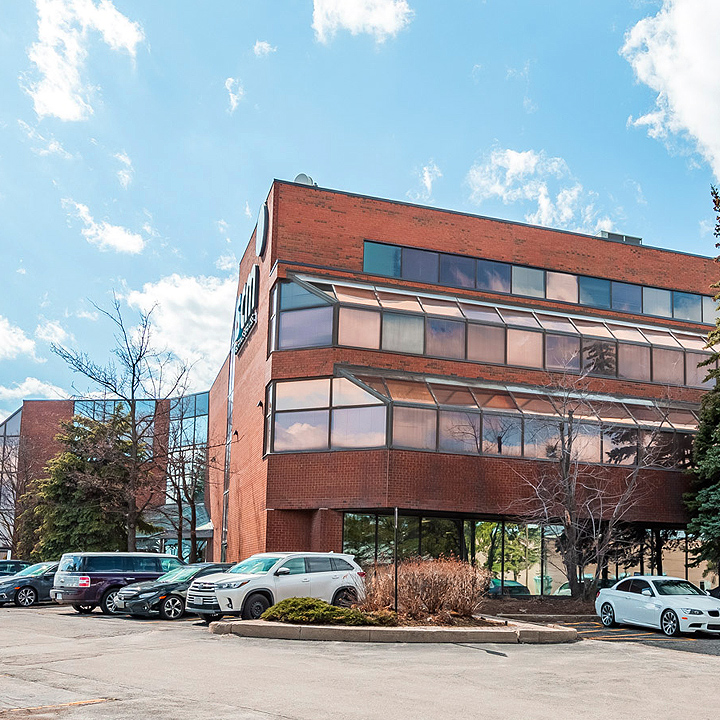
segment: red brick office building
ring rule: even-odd
[[[681,470],[687,463],[703,387],[704,336],[716,318],[710,287],[717,275],[712,259],[649,247],[628,236],[595,237],[324,189],[312,185],[274,181],[241,265],[232,349],[210,391],[210,482],[215,556],[235,560],[266,549],[346,550],[375,557],[387,551],[394,508],[400,509],[403,553],[471,553],[484,522],[521,522],[528,477],[552,459],[559,386],[577,381],[577,393],[592,394],[594,405],[584,420],[582,460],[610,477],[642,462],[649,440],[664,447],[655,466],[640,470],[645,491],[626,518],[640,527],[682,529],[687,519],[681,498],[688,482]]]

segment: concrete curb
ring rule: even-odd
[[[462,628],[428,626],[398,627],[359,627],[316,625],[297,625],[259,620],[236,621],[213,621],[209,627],[211,633],[221,635],[229,634],[246,637],[294,640],[311,640],[353,642],[418,643],[510,643],[545,644],[573,642],[577,640],[577,631],[572,628],[512,622],[494,627]]]
[[[598,616],[594,614],[582,615],[546,614],[498,614],[497,618],[515,621],[545,624],[550,624],[558,622],[583,622],[598,621]]]

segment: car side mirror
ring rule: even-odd
[[[280,567],[275,573],[276,576],[285,576],[290,574],[290,572],[289,568],[285,567]]]
[[[654,595],[653,594],[651,590],[647,588],[646,588],[642,590],[642,595],[647,597],[651,597]]]

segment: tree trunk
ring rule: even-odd
[[[183,555],[182,549],[183,545],[183,501],[178,490],[176,505],[178,516],[176,528],[177,549],[176,554],[179,560],[183,559],[182,555]]]

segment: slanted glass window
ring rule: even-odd
[[[433,356],[464,359],[465,355],[465,322],[437,318],[426,318],[426,354]]]
[[[333,409],[332,414],[332,425],[331,444],[333,448],[359,448],[384,446],[386,442],[386,418],[387,412],[385,406],[377,406],[373,407]]]
[[[610,427],[603,430],[603,462],[610,464],[621,465],[637,465],[638,437],[637,430],[633,427]]]
[[[374,292],[372,289],[351,287],[350,286],[334,285],[333,288],[336,296],[339,302],[349,303],[356,305],[366,305],[378,308],[379,304]]]
[[[546,297],[549,299],[577,304],[578,300],[578,279],[576,275],[547,271],[546,275],[547,289]]]
[[[379,312],[341,307],[339,313],[338,344],[343,345],[374,349],[379,348],[380,338],[381,316]]]
[[[540,329],[540,326],[532,313],[530,312],[519,311],[502,308],[500,313],[508,325],[512,325],[520,327],[526,327],[536,329]]]
[[[429,314],[439,315],[443,315],[462,318],[463,315],[457,303],[453,301],[443,300],[437,298],[423,297],[421,300],[424,311]]]
[[[275,410],[284,410],[326,407],[330,405],[330,380],[326,378],[308,380],[281,382],[275,384]]]
[[[647,287],[643,287],[642,296],[643,294],[643,313],[646,314],[664,317],[672,317],[672,295],[671,291],[657,288]]]
[[[702,298],[702,309],[703,323],[710,324],[715,324],[717,314],[716,303],[712,297],[704,296]]]
[[[441,254],[439,261],[439,283],[447,286],[475,288],[475,269],[476,261],[472,258],[453,255]]]
[[[298,412],[281,412],[275,414],[274,435],[274,452],[309,450],[323,450],[328,448],[328,435],[329,413],[328,409]]]
[[[467,343],[467,358],[474,361],[498,364],[505,364],[505,335],[506,331],[504,327],[480,325],[469,323],[467,327],[468,338]]]
[[[611,306],[611,286],[609,280],[584,276],[579,276],[579,298],[580,304],[601,308],[605,308],[609,309]]]
[[[616,343],[602,340],[592,340],[588,338],[584,338],[582,347],[583,365],[583,369],[593,375],[612,376],[616,376],[617,366],[617,354]]]
[[[320,297],[299,284],[294,282],[281,283],[280,304],[281,310],[293,309],[317,306],[326,304],[324,300]]]
[[[395,406],[393,410],[393,445],[397,447],[419,449],[434,450],[436,446],[436,430],[437,414],[435,410]]]
[[[510,365],[541,368],[543,367],[543,333],[528,331],[509,328],[507,331],[507,363]]]
[[[364,254],[363,271],[369,274],[380,275],[392,277],[400,277],[401,273],[401,248],[397,247],[373,242],[365,241],[364,246]]]
[[[327,306],[289,312],[280,313],[278,346],[280,350],[285,349],[332,345],[333,306]]]
[[[652,352],[653,364],[653,378],[654,382],[664,383],[676,385],[682,385],[684,382],[684,356],[683,351],[654,347]]]
[[[403,248],[402,253],[402,278],[425,283],[438,284],[438,253],[410,248]]]
[[[424,382],[416,382],[405,380],[393,379],[387,378],[387,387],[392,399],[396,401],[403,401],[434,405],[434,399],[427,386]]]
[[[416,296],[397,293],[386,292],[378,291],[378,297],[383,308],[401,311],[405,311],[422,312],[422,308]]]
[[[642,287],[638,285],[612,281],[612,309],[617,310],[635,313],[642,313]]]
[[[545,345],[546,369],[565,371],[578,371],[580,368],[580,341],[578,337],[548,334],[545,337]]]
[[[382,401],[353,382],[345,378],[334,378],[332,382],[333,402],[333,406],[373,405],[382,404]]]
[[[483,453],[517,457],[521,455],[522,443],[522,423],[521,418],[514,416],[484,414],[482,427],[483,435]]]
[[[504,324],[497,311],[493,308],[484,306],[461,303],[461,308],[464,314],[468,319],[495,324]]]
[[[439,451],[467,453],[480,453],[482,443],[480,414],[476,413],[439,411]]]
[[[385,313],[383,317],[382,334],[382,349],[413,354],[422,354],[424,347],[424,317],[397,314],[393,313]]]
[[[437,402],[442,405],[450,405],[476,407],[476,403],[474,398],[469,389],[461,386],[444,385],[436,384],[431,384],[431,390]]]
[[[675,291],[673,294],[673,318],[686,320],[694,322],[702,322],[702,301],[700,295]]]
[[[512,266],[512,290],[513,294],[523,295],[535,297],[545,297],[545,284],[544,271],[542,270],[520,266]]]
[[[708,358],[708,354],[704,353],[691,352],[687,352],[685,356],[686,366],[686,385],[693,387],[712,387],[714,381],[710,380],[705,383],[705,377],[712,366],[708,366],[698,367],[698,364]]]
[[[501,293],[511,293],[511,265],[505,263],[486,260],[478,260],[476,270],[476,285],[477,289]]]
[[[537,314],[537,317],[543,328],[547,330],[577,334],[578,331],[571,321],[567,318],[553,315]]]
[[[558,459],[561,453],[559,420],[547,418],[526,418],[524,425],[524,456],[529,457],[547,459]]]
[[[635,345],[622,342],[618,344],[618,376],[622,378],[641,381],[650,381],[651,377],[650,368],[650,346]]]

